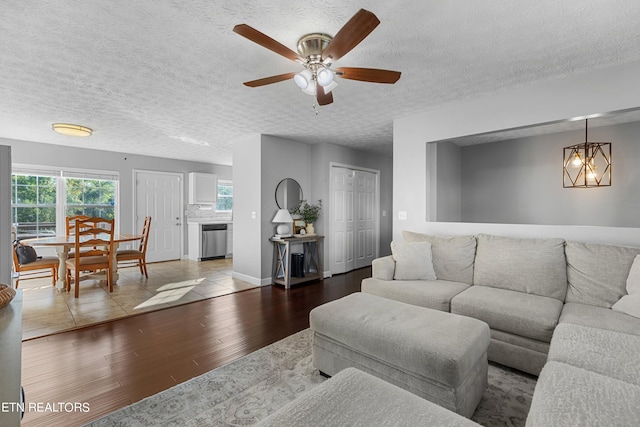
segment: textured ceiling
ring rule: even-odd
[[[480,2],[471,0],[341,1],[304,2],[288,0],[252,1],[191,0],[187,1],[153,0],[2,0],[0,17],[0,137],[231,165],[232,140],[249,133],[269,134],[311,143],[330,142],[391,156],[392,150],[392,119],[449,102],[505,87],[640,60],[640,2],[636,0],[528,1],[497,0]],[[336,33],[360,7],[373,11],[382,22],[363,42],[334,65],[382,68],[402,71],[402,78],[393,86],[338,79],[333,104],[314,110],[312,97],[304,95],[290,80],[256,89],[243,86],[244,81],[299,70],[300,66],[232,32],[233,25],[245,22],[294,50],[299,37],[310,32]],[[91,138],[67,138],[51,131],[52,122],[71,122],[94,128]]]

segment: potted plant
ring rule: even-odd
[[[322,200],[318,200],[318,204],[310,204],[305,200],[301,200],[299,204],[290,212],[294,215],[298,215],[305,223],[306,225],[306,235],[315,235],[314,223],[318,220],[322,206]]]

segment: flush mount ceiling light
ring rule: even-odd
[[[63,123],[52,123],[52,129],[58,133],[70,136],[84,137],[92,135],[92,129],[87,127],[73,124]]]
[[[588,142],[588,120],[585,120],[585,142],[580,144],[563,148],[563,186],[566,188],[586,188],[607,186],[611,186],[611,173],[612,169],[611,160],[611,142]]]

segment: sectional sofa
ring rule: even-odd
[[[375,260],[373,264],[373,277],[362,280],[362,291],[402,302],[477,318],[489,324],[491,336],[488,354],[490,360],[539,376],[526,423],[528,427],[569,426],[640,426],[640,260],[640,248],[565,241],[561,239],[518,239],[481,234],[477,236],[435,236],[404,231],[404,243],[392,244],[393,255]],[[346,368],[324,383],[272,414],[261,425],[416,425],[478,426],[472,421],[353,368]]]
[[[469,316],[485,321],[490,326],[491,340],[488,352],[489,360],[539,376],[527,422],[527,426],[570,425],[640,425],[640,289],[640,248],[552,239],[520,239],[482,234],[475,236],[436,236],[404,231],[405,242],[392,248],[394,255],[374,260],[372,278],[363,279],[362,291],[407,303]]]
[[[635,257],[640,254],[640,248],[568,241],[559,238],[541,239],[503,237],[484,234],[473,236],[436,236],[404,231],[405,257],[389,256],[373,260],[372,277],[362,280],[362,291],[407,303],[473,317],[485,321],[491,328],[491,341],[488,354],[489,360],[533,374],[538,375],[546,362],[553,333],[558,323],[570,323],[640,336],[640,319],[611,308],[626,294],[626,283]],[[424,274],[419,263],[432,264],[434,275]]]

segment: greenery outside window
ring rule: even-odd
[[[233,185],[232,181],[228,180],[220,180],[219,178],[217,186],[217,195],[216,212],[231,212],[233,207]]]
[[[115,186],[116,182],[111,180],[104,180],[80,178],[66,178],[66,201],[65,216],[84,215],[91,217],[99,217],[109,219],[115,219]]]
[[[65,234],[65,217],[79,214],[116,220],[117,225],[118,177],[117,173],[91,171],[49,170],[45,167],[14,165],[12,177],[12,223],[16,226],[18,239],[53,236]]]
[[[12,223],[17,224],[17,238],[24,238],[56,235],[57,178],[49,176],[38,176],[12,175],[11,197],[12,201]]]

